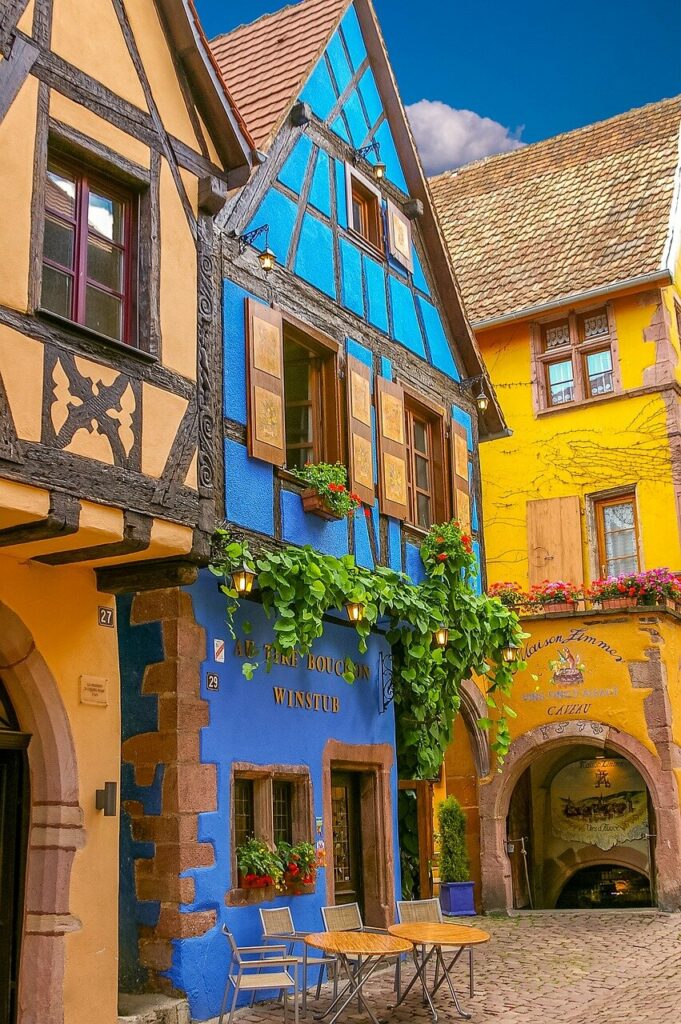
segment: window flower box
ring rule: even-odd
[[[573,600],[568,601],[564,601],[546,602],[541,605],[541,611],[548,613],[573,613],[577,607],[577,601]]]
[[[316,488],[306,488],[300,495],[304,511],[318,516],[323,519],[331,521],[337,521],[342,520],[343,516],[335,512],[331,507],[326,497],[319,492]]]
[[[633,607],[637,604],[635,598],[623,597],[611,597],[609,598],[603,598],[599,600],[600,607],[604,610],[612,610]]]

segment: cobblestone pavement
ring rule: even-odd
[[[492,933],[491,943],[475,951],[476,996],[470,1000],[467,987],[467,963],[462,960],[455,970],[456,984],[463,1006],[472,1014],[472,1024],[633,1024],[677,1024],[681,1018],[681,914],[665,915],[654,912],[597,912],[525,913],[516,916],[479,918],[474,924]],[[393,1012],[387,1008],[394,1000],[392,971],[383,971],[367,984],[367,1000],[379,1018],[398,1024],[425,1023],[431,1019],[414,986],[405,1004]],[[284,1020],[281,1005],[263,1004],[235,1013],[235,1024],[278,1024]],[[435,1000],[440,1022],[459,1020],[450,998],[441,988]],[[312,1020],[310,1012],[329,1006],[330,989],[326,985],[319,1002],[308,1003],[308,1021]],[[353,1003],[354,1012],[347,1011],[341,1020],[353,1024],[369,1018],[358,1014]],[[404,974],[411,978],[411,967]]]

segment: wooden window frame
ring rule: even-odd
[[[308,351],[317,364],[313,369],[314,380],[312,402],[313,432],[312,444],[313,462],[330,462],[342,461],[342,429],[339,378],[339,344],[295,317],[282,312],[283,329],[282,352],[287,338]],[[284,429],[286,425],[285,359],[282,355],[283,365]],[[286,440],[284,436],[285,452],[287,451]]]
[[[411,529],[425,533],[434,524],[447,521],[450,517],[450,507],[446,451],[445,409],[400,382],[404,390],[405,432],[407,460],[408,510],[405,522]],[[415,454],[413,446],[413,419],[414,415],[428,424],[431,441],[432,456],[431,460],[432,472],[431,507],[432,521],[429,527],[420,526],[417,521],[417,509],[413,482],[415,478]]]
[[[310,767],[301,765],[259,765],[243,762],[233,762],[231,773],[230,828],[232,859],[232,889],[238,889],[238,867],[236,853],[234,807],[234,797],[235,783],[240,779],[252,780],[254,784],[254,835],[274,847],[273,784],[277,782],[288,782],[292,787],[291,815],[293,844],[314,841],[313,792]]]
[[[642,563],[640,530],[636,487],[604,493],[592,496],[590,500],[593,515],[595,544],[595,567],[598,578],[609,575],[606,567],[607,563],[605,539],[604,508],[627,503],[633,506],[634,518],[635,549],[637,564],[636,572],[640,572]]]
[[[535,414],[551,413],[609,399],[622,393],[618,340],[612,303],[601,304],[586,309],[572,310],[560,316],[555,315],[533,322],[531,326],[532,378]],[[602,395],[590,395],[588,377],[586,370],[586,358],[590,353],[607,350],[611,351],[613,389]],[[571,360],[573,369],[573,397],[570,401],[557,404],[551,404],[548,368],[551,364]],[[587,317],[602,311],[606,314],[607,320],[607,331],[587,339],[582,338],[581,327]],[[568,322],[568,339],[566,343],[548,349],[544,347],[544,333],[549,325]]]
[[[352,237],[370,250],[373,255],[378,255],[381,259],[385,259],[385,242],[382,209],[382,196],[380,190],[354,168],[350,164],[346,164],[346,191],[348,230]],[[366,222],[367,232],[359,231],[354,227],[353,202],[356,195],[366,211]]]
[[[70,156],[57,147],[50,146],[44,169],[45,181],[50,167],[74,179],[76,187],[74,218],[68,218],[56,211],[49,209],[45,197],[42,207],[41,239],[44,240],[45,228],[48,215],[70,225],[74,233],[74,247],[73,266],[71,270],[45,257],[43,240],[40,262],[40,282],[38,312],[84,331],[113,346],[122,345],[131,350],[139,349],[139,340],[136,281],[139,258],[138,247],[139,193],[92,166],[83,159]],[[98,191],[123,204],[125,221],[122,244],[102,237],[107,244],[111,244],[122,252],[122,291],[117,291],[87,277],[88,236],[91,232],[88,223],[88,199],[91,192]],[[112,295],[121,300],[121,338],[116,338],[99,332],[85,321],[85,304],[88,284],[105,294]],[[72,278],[71,316],[65,316],[42,305],[42,269],[45,265]]]

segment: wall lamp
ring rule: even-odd
[[[249,594],[252,590],[256,574],[244,563],[231,572],[231,579],[233,588],[240,597]]]
[[[380,161],[380,143],[376,140],[354,151],[354,163],[356,164],[360,158],[366,159],[368,154],[374,152],[377,162],[372,165],[372,170],[374,178],[380,181],[385,177],[386,171],[386,165]]]
[[[356,623],[363,620],[365,611],[365,607],[363,603],[350,601],[345,604],[345,609],[349,619],[351,622]]]
[[[97,789],[95,793],[96,800],[95,805],[97,810],[103,811],[104,816],[115,816],[117,812],[117,783],[114,781],[105,782],[103,789]]]
[[[487,409],[490,401],[488,396],[485,392],[483,384],[484,378],[483,374],[464,379],[460,382],[463,387],[476,387],[477,393],[473,396],[479,411],[483,414]]]
[[[447,646],[449,635],[449,630],[443,623],[434,633],[434,638],[437,645],[443,648]]]
[[[501,652],[502,661],[505,663],[510,664],[514,663],[518,659],[520,648],[518,645],[510,641],[504,647]]]
[[[259,262],[263,270],[268,273],[272,270],[276,263],[276,255],[269,247],[269,224],[264,224],[238,236],[239,250],[239,255],[243,255],[247,248],[252,245],[260,236],[264,235],[264,249],[258,255]]]

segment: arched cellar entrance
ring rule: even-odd
[[[625,905],[625,893],[640,906],[651,906],[650,877],[654,853],[653,813],[648,788],[639,771],[624,757],[580,743],[571,742],[542,751],[523,771],[513,790],[508,810],[506,851],[510,860],[514,909],[553,909],[560,905],[593,909]],[[630,875],[645,878],[645,887],[634,885]]]
[[[651,904],[668,911],[681,909],[681,878],[677,869],[681,858],[681,813],[678,789],[673,769],[633,737],[601,722],[585,720],[542,725],[515,738],[501,771],[484,780],[479,790],[483,904],[486,910],[506,910],[516,907],[554,908],[570,878],[582,868],[610,865],[640,874],[649,879]]]
[[[642,872],[626,867],[619,866],[615,863],[605,863],[598,865],[578,868],[563,886],[555,905],[557,909],[635,909],[652,906],[652,897],[649,877]]]

